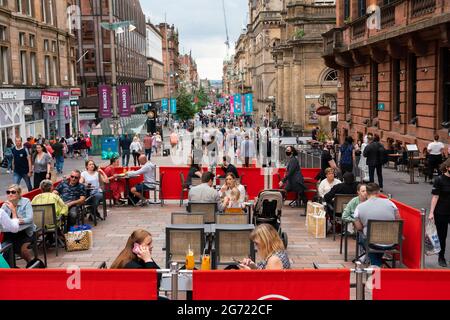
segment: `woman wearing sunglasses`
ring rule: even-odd
[[[22,198],[22,190],[20,186],[16,185],[12,185],[6,190],[7,197],[7,201],[3,204],[2,208],[8,215],[12,219],[18,219],[20,225],[30,225],[27,228],[16,233],[8,232],[4,232],[4,241],[14,244],[13,245],[14,252],[18,254],[28,263],[32,260],[32,255],[30,250],[28,249],[33,240],[33,235],[36,230],[36,227],[33,223],[33,212],[30,200],[26,198]]]

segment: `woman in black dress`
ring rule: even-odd
[[[298,153],[294,147],[290,146],[286,148],[287,164],[286,173],[279,185],[281,189],[284,186],[285,192],[293,192],[297,193],[298,197],[296,201],[296,206],[300,206],[302,200],[306,205],[306,198],[304,193],[306,189],[304,184],[304,180],[299,162],[297,157]]]
[[[447,263],[445,259],[445,254],[446,242],[448,230],[448,226],[450,222],[450,159],[448,159],[442,164],[441,169],[442,175],[435,178],[432,192],[431,211],[430,209],[429,219],[434,221],[436,226],[441,248],[438,262],[441,267],[447,267]]]

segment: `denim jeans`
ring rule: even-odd
[[[55,166],[58,173],[62,174],[63,170],[64,162],[64,156],[57,156],[56,158],[55,156],[56,162]]]
[[[145,149],[145,154],[148,160],[150,161],[151,159],[152,150],[151,148],[149,149]]]
[[[27,173],[26,174],[22,174],[14,172],[13,178],[14,184],[20,185],[21,180],[23,179],[25,181],[27,188],[29,192],[33,190],[30,177],[29,177]]]
[[[130,151],[128,150],[123,150],[122,153],[122,166],[127,167],[128,167],[130,158]]]
[[[381,267],[383,263],[382,256],[383,258],[384,253],[369,253],[368,255],[370,262],[371,265],[375,265],[376,266]],[[362,234],[360,233],[358,240],[359,245],[365,248],[366,242],[367,240],[365,236],[361,236]]]

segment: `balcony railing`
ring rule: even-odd
[[[384,29],[388,27],[393,26],[395,23],[395,8],[396,8],[395,4],[390,4],[392,5],[388,5],[381,8],[381,28]]]
[[[363,37],[365,37],[364,36],[366,32],[366,27],[367,16],[362,16],[364,17],[359,18],[354,22],[352,24],[352,39],[357,39]]]
[[[431,13],[435,11],[436,5],[436,0],[413,0],[411,1],[412,7],[412,17],[416,17]]]
[[[341,28],[334,28],[323,34],[324,44],[324,54],[327,55],[333,55],[334,51],[337,49],[341,48],[343,45],[343,32]]]

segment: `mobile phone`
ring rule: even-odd
[[[140,245],[138,243],[134,243],[134,248],[133,246],[132,252],[137,255],[139,253],[140,249]]]

